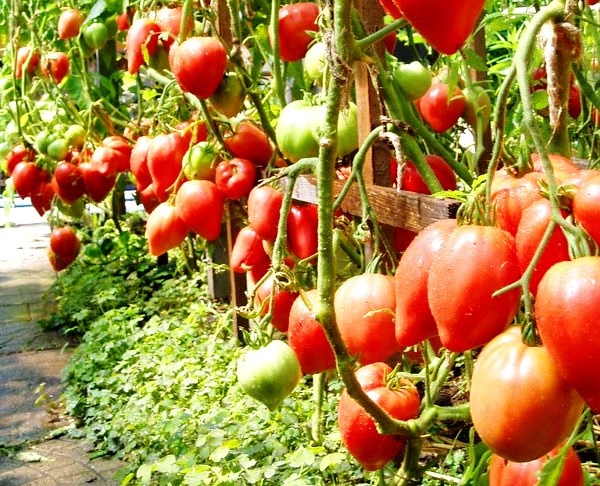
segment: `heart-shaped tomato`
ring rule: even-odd
[[[87,194],[92,201],[97,202],[103,201],[115,185],[116,177],[115,172],[106,174],[102,172],[101,168],[91,162],[82,162],[79,166],[82,174]]]
[[[156,207],[148,217],[145,234],[148,241],[149,249],[150,253],[155,256],[159,256],[176,247],[183,242],[188,232],[188,228],[178,214],[174,206],[167,202],[163,202]]]
[[[182,160],[188,148],[188,140],[176,132],[168,134],[159,135],[154,138],[148,150],[147,159],[148,168],[152,178],[156,195],[160,201],[166,201],[168,197],[173,185],[176,181],[182,169]]]
[[[213,182],[205,180],[194,180],[184,182],[178,191],[175,200],[175,204],[178,214],[187,225],[190,230],[209,241],[215,240],[219,235],[221,231],[221,224],[224,211],[224,197]]]

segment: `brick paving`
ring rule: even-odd
[[[113,474],[125,464],[112,460],[90,458],[91,445],[82,440],[73,440],[60,432],[74,424],[63,415],[59,400],[62,389],[61,371],[68,362],[72,347],[64,337],[56,333],[44,331],[34,322],[38,318],[48,316],[52,309],[52,297],[45,294],[55,277],[46,255],[49,233],[48,225],[28,207],[19,207],[0,218],[0,226],[7,221],[20,223],[9,227],[0,227],[0,486],[49,486],[118,485]]]

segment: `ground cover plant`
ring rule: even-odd
[[[81,337],[81,343],[66,374],[68,408],[102,453],[117,454],[131,461],[122,483],[239,484],[592,484],[598,482],[599,345],[594,317],[600,301],[598,252],[599,176],[598,167],[598,12],[594,1],[329,0],[320,2],[83,0],[64,7],[42,0],[27,3],[11,0],[0,7],[2,49],[0,125],[7,198],[27,199],[52,226],[48,257],[57,274],[57,314],[44,324]],[[230,290],[217,283],[224,271]],[[136,209],[126,203],[134,193]]]

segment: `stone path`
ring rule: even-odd
[[[123,464],[113,460],[89,458],[90,445],[84,441],[70,439],[59,432],[72,425],[68,418],[63,416],[58,400],[61,392],[61,371],[68,362],[72,347],[64,337],[56,333],[43,331],[34,321],[50,314],[52,307],[52,298],[43,296],[55,277],[46,255],[49,233],[48,225],[38,216],[31,214],[31,208],[18,208],[10,214],[12,222],[16,216],[20,224],[6,228],[0,226],[0,486],[45,486],[116,485],[113,475]]]

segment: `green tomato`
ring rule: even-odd
[[[55,134],[50,132],[46,130],[42,130],[36,135],[35,140],[35,146],[37,150],[40,154],[47,154],[49,145],[57,138]]]
[[[68,127],[64,133],[64,137],[68,142],[69,146],[77,149],[81,149],[85,142],[87,134],[85,128],[78,124],[73,124]]]
[[[295,388],[302,377],[302,373],[299,362],[293,350],[285,342],[278,340],[274,340],[264,347],[257,349],[251,349],[245,352],[238,361],[237,368],[237,378],[244,392],[265,405],[273,412],[280,404]]]
[[[118,16],[114,15],[105,20],[104,22],[105,26],[106,26],[108,39],[112,39],[117,36],[118,30],[117,17]]]
[[[109,35],[108,29],[104,23],[100,22],[95,22],[86,26],[83,31],[83,37],[86,43],[93,49],[99,50],[105,45],[108,39]]]
[[[190,148],[185,154],[182,163],[184,175],[189,180],[199,179],[214,180],[216,164],[218,156],[218,150],[211,144],[203,140]]]
[[[53,160],[60,161],[65,159],[69,151],[69,144],[66,138],[55,138],[47,147],[47,153]]]
[[[401,90],[408,100],[416,100],[425,94],[431,85],[432,79],[431,72],[417,60],[407,64],[398,64],[393,72],[393,78]]]
[[[216,92],[208,99],[215,110],[228,117],[233,117],[239,113],[243,108],[245,96],[245,88],[239,76],[233,72],[229,72],[225,76],[218,87]]]
[[[318,156],[320,139],[325,125],[326,111],[326,105],[311,105],[302,99],[292,102],[284,107],[277,122],[276,135],[278,145],[285,157],[294,162],[304,158]],[[337,156],[344,156],[356,149],[358,145],[358,132],[357,111],[355,103],[350,103],[348,109],[341,112],[338,121],[338,147]]]
[[[303,64],[306,75],[311,82],[315,82],[319,84],[323,79],[323,75],[326,68],[326,45],[322,42],[316,42],[308,50],[303,60]]]

